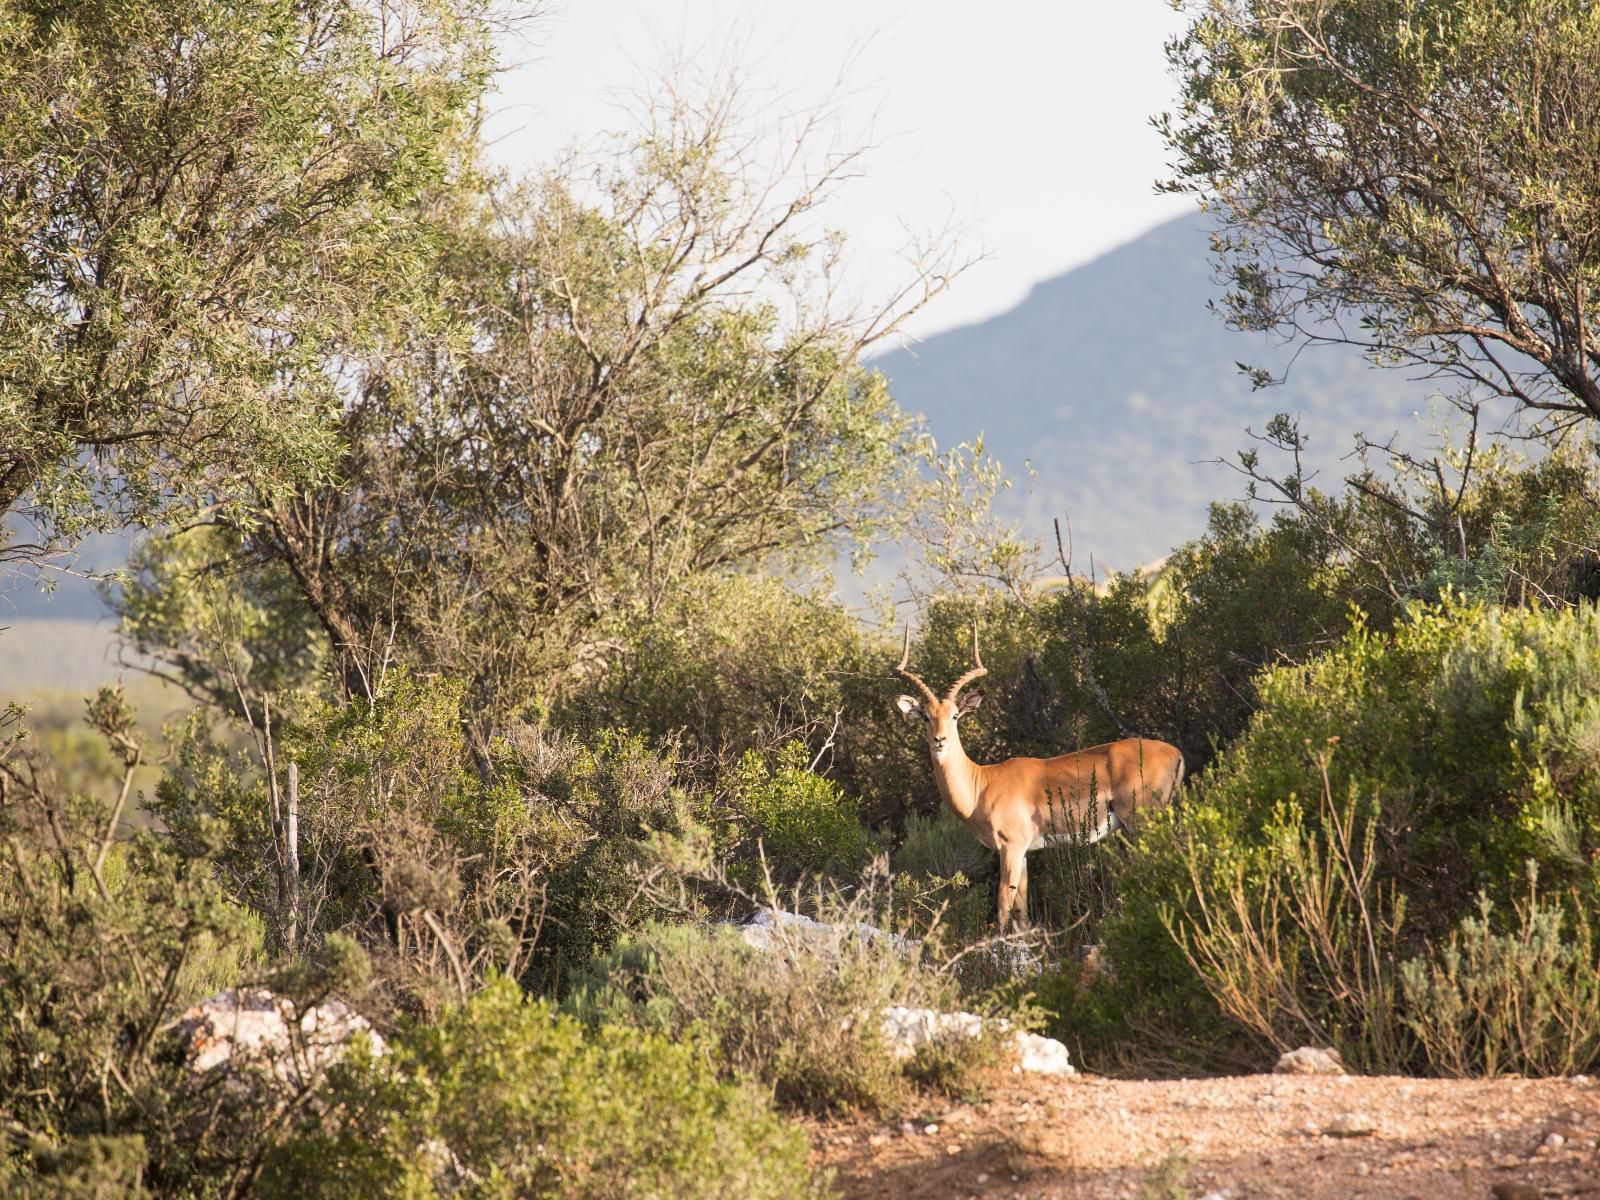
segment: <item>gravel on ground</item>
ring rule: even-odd
[[[968,1197],[1038,1200],[1345,1200],[1350,1197],[1377,1200],[1535,1200],[1558,1197],[1600,1197],[1600,1084],[1582,1076],[1555,1080],[1445,1080],[1386,1077],[1261,1075],[1187,1080],[1122,1080],[1083,1075],[1063,1079],[1005,1075],[982,1103],[935,1106],[904,1120],[856,1119],[820,1121],[811,1126],[817,1161],[834,1173],[835,1188],[844,1200],[964,1200]]]

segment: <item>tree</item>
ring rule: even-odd
[[[641,133],[603,160],[567,160],[531,182],[440,194],[424,220],[450,231],[434,267],[439,300],[455,318],[447,330],[397,320],[378,351],[366,355],[337,425],[343,452],[329,482],[262,499],[247,522],[233,522],[241,560],[285,569],[340,657],[346,692],[371,698],[383,665],[392,659],[467,681],[470,711],[486,722],[555,693],[613,656],[630,621],[656,610],[693,579],[760,568],[810,566],[904,528],[933,495],[966,498],[952,472],[968,461],[937,455],[917,423],[898,410],[864,355],[955,274],[948,258],[925,259],[902,292],[869,311],[840,302],[841,242],[818,222],[822,205],[856,166],[858,154],[814,151],[814,124],[802,124],[775,157],[771,140],[741,123],[733,94],[718,91],[702,102],[671,92],[653,107]],[[140,631],[148,650],[183,631],[157,620]],[[135,590],[129,611],[178,611]]]
[[[1458,384],[1464,405],[1487,396],[1510,398],[1516,409],[1557,424],[1600,419],[1600,5],[1583,0],[1204,0],[1189,30],[1167,47],[1182,90],[1178,111],[1157,121],[1176,157],[1170,191],[1197,193],[1220,214],[1215,246],[1230,290],[1223,307],[1238,326],[1361,345],[1379,363],[1413,366]]]
[[[341,367],[330,348],[360,346],[378,325],[373,313],[419,293],[427,232],[404,219],[418,195],[452,169],[451,150],[490,71],[488,27],[475,0],[431,0],[409,5],[382,0],[100,0],[67,4],[25,0],[0,5],[0,516],[31,515],[50,538],[129,520],[156,521],[179,505],[243,512],[243,504],[323,474],[336,453]]]

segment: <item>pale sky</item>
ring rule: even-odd
[[[522,62],[503,77],[488,129],[496,160],[512,169],[535,167],[569,145],[592,145],[601,134],[628,127],[627,99],[676,54],[699,60],[725,56],[734,45],[753,85],[782,95],[787,105],[822,96],[843,73],[842,135],[872,142],[863,177],[850,183],[826,219],[850,236],[850,282],[867,297],[888,293],[903,276],[907,229],[920,234],[954,225],[964,231],[964,246],[988,254],[910,326],[919,336],[984,318],[1018,303],[1031,285],[1081,263],[1194,206],[1188,199],[1155,196],[1152,183],[1164,173],[1164,149],[1147,120],[1173,100],[1161,45],[1183,22],[1164,0],[921,0],[784,0],[555,0],[529,43],[508,48]]]

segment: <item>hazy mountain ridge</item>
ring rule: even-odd
[[[1282,372],[1294,351],[1269,337],[1232,331],[1206,305],[1223,291],[1212,278],[1205,216],[1181,216],[1074,270],[1038,284],[1018,307],[984,322],[949,331],[877,359],[902,407],[924,414],[942,446],[982,434],[1015,483],[1005,506],[1030,536],[1045,537],[1052,516],[1071,515],[1078,568],[1088,569],[1088,556],[1124,569],[1159,556],[1203,529],[1207,503],[1243,493],[1240,477],[1213,462],[1249,444],[1245,426],[1260,431],[1276,411],[1300,412],[1323,483],[1335,484],[1357,431],[1379,438],[1401,431],[1413,442],[1426,438],[1415,414],[1428,412],[1434,388],[1397,371],[1374,368],[1352,347],[1315,347],[1300,354],[1282,385],[1253,392],[1237,362]]]

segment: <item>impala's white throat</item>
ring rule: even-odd
[[[1036,836],[1028,846],[1026,850],[1031,851],[1054,845],[1069,843],[1094,843],[1104,839],[1124,826],[1114,812],[1108,812],[1103,820],[1097,828],[1085,831],[1081,838],[1077,833],[1055,834],[1043,834]]]

